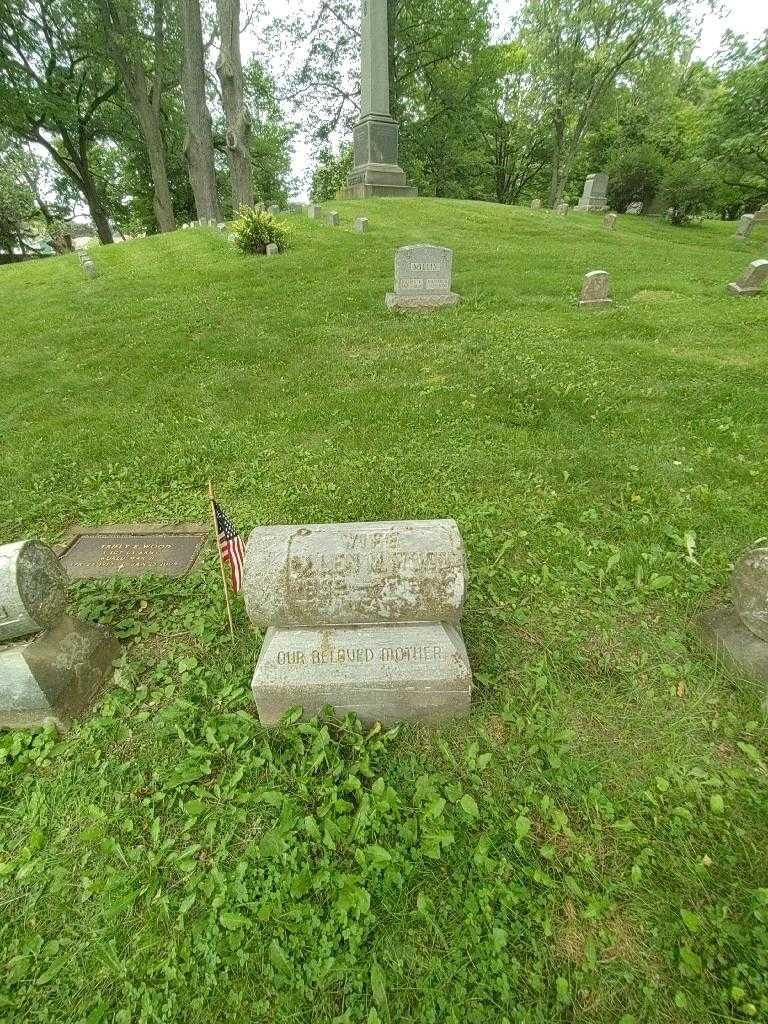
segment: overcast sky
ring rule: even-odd
[[[711,57],[717,53],[723,34],[729,29],[755,40],[768,30],[768,0],[726,0],[722,5],[725,12],[722,16],[707,15],[703,20],[698,56]],[[509,17],[520,7],[522,0],[494,0],[500,31],[505,32]],[[293,170],[296,177],[304,178],[308,167],[309,156],[302,140],[296,139]],[[296,0],[264,0],[266,11],[266,20],[275,16],[283,16],[296,7]],[[252,28],[247,29],[242,42],[245,56],[257,47],[257,33],[264,22],[260,17]]]

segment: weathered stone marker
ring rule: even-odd
[[[310,204],[307,208],[307,214],[309,219],[319,219],[321,215],[322,211],[321,206],[314,204]]]
[[[103,626],[64,616],[52,627],[30,639],[6,645],[0,645],[0,728],[27,729],[39,727],[50,723],[63,732],[86,710],[103,683],[112,671],[113,664],[120,656],[120,645]]]
[[[252,622],[260,627],[326,623],[367,623],[444,620],[457,623],[463,606],[466,583],[466,564],[464,548],[457,524],[452,520],[354,523],[256,527],[249,536],[244,571],[244,593],[247,612]]]
[[[37,541],[24,541],[0,547],[0,728],[35,728],[50,722],[65,730],[73,718],[84,711],[120,654],[119,645],[103,627],[66,616],[66,575],[53,550]]]
[[[448,248],[426,245],[405,246],[397,250],[395,258],[395,291],[386,295],[386,305],[391,310],[430,309],[456,305],[462,298],[451,290],[453,252]]]
[[[369,222],[367,218],[363,217],[355,218],[354,227],[355,231],[359,233],[367,233],[369,226]]]
[[[741,297],[754,296],[759,294],[763,285],[768,278],[768,260],[760,259],[752,262],[738,281],[730,283],[727,287],[730,294]]]
[[[399,165],[398,123],[390,116],[389,79],[389,45],[388,0],[363,0],[361,34],[361,118],[353,128],[354,165],[340,194],[342,199],[356,199],[371,196],[391,196],[410,197],[418,195],[417,189],[409,186],[404,172]]]
[[[583,307],[599,307],[612,305],[610,275],[607,271],[597,270],[586,274],[584,280],[579,305]]]
[[[604,173],[597,173],[587,177],[582,194],[577,207],[577,211],[603,213],[608,207],[607,199],[608,175]]]
[[[570,211],[570,207],[568,203],[564,202],[560,202],[554,209],[554,212],[558,215],[563,216],[567,216]]]
[[[609,213],[605,215],[603,221],[603,225],[605,229],[610,231],[614,230],[617,220],[617,213]]]
[[[266,247],[266,255],[270,257],[279,256],[279,249],[276,243],[269,243]]]
[[[748,675],[768,684],[768,539],[761,539],[749,547],[735,563],[730,583],[732,606],[715,608],[698,615],[696,624],[703,638],[727,664]]]
[[[338,211],[330,211],[327,216],[327,221],[330,226],[339,226],[340,222],[340,217]]]
[[[768,223],[768,203],[765,203],[760,209],[754,216],[756,223]]]
[[[258,527],[248,540],[244,574],[246,608],[253,624],[268,627],[253,679],[253,691],[262,724],[275,725],[288,709],[298,705],[310,716],[330,704],[340,716],[353,710],[365,723],[407,721],[439,722],[468,710],[471,696],[471,671],[459,625],[466,587],[466,557],[457,525],[451,520]]]
[[[756,223],[754,214],[746,214],[741,217],[738,229],[734,238],[741,240],[748,238],[752,232]]]
[[[219,231],[223,233],[227,230],[227,226],[226,222],[218,222],[216,226]]]
[[[51,548],[35,539],[0,546],[0,643],[22,637],[43,629],[54,622],[63,614],[66,602],[67,584],[67,575],[59,559]]]
[[[534,210],[540,210],[542,206],[542,199],[536,198],[531,201],[530,207]]]
[[[76,528],[65,540],[61,556],[64,567],[71,579],[94,578],[106,578],[118,575],[127,576],[158,575],[176,577],[184,575],[200,563],[208,536],[208,527],[190,523],[172,527],[133,524],[116,527],[88,528]]]
[[[91,279],[95,279],[98,275],[95,265],[90,258],[84,258],[82,261],[82,266],[87,276]]]

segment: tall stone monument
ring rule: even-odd
[[[398,126],[390,114],[389,91],[388,0],[362,0],[361,56],[361,118],[354,128],[354,165],[347,180],[347,185],[339,192],[339,198],[352,199],[387,196],[412,197],[417,195],[417,189],[409,186],[404,171],[399,167]]]
[[[604,173],[598,173],[588,176],[585,182],[583,193],[576,209],[582,212],[593,212],[602,213],[608,210],[607,191],[609,177]]]

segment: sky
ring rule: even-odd
[[[695,55],[706,58],[713,57],[717,52],[723,35],[729,29],[756,41],[768,28],[768,2],[764,0],[724,0],[720,17],[708,13],[703,19],[700,43]],[[301,139],[297,139],[294,148],[293,173],[299,178],[305,178],[309,165],[309,154]],[[495,0],[495,7],[500,29],[504,31],[509,17],[520,7],[522,0]],[[264,0],[266,11],[265,21],[277,16],[285,16],[295,5],[295,0]],[[253,52],[257,45],[256,33],[263,22],[260,18],[255,25],[247,29],[242,40],[244,56]]]

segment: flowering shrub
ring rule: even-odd
[[[266,254],[267,245],[272,243],[276,245],[281,253],[287,248],[290,229],[286,224],[277,220],[272,214],[250,207],[241,207],[238,213],[238,217],[232,225],[236,245],[246,254]]]

